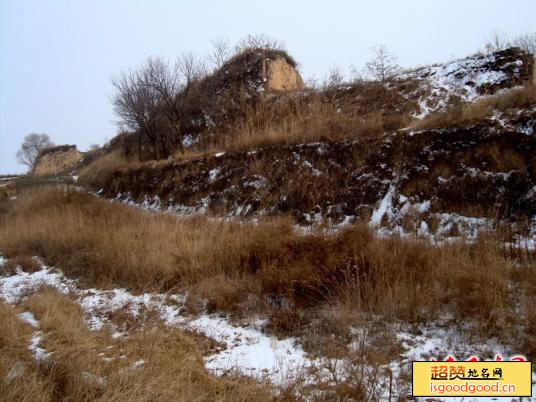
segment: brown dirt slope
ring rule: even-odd
[[[430,212],[454,212],[465,215],[492,216],[531,216],[536,214],[533,190],[536,183],[536,137],[531,133],[536,121],[536,110],[526,110],[503,115],[501,119],[489,118],[479,123],[445,129],[429,129],[391,133],[379,138],[325,142],[289,146],[279,145],[268,146],[254,151],[231,152],[211,157],[202,157],[187,161],[148,165],[116,172],[103,190],[107,196],[175,207],[179,211],[207,210],[218,214],[249,215],[260,213],[290,213],[301,220],[307,220],[315,213],[340,221],[345,215],[368,217],[391,186],[394,186],[393,208],[399,207],[399,194],[415,203],[431,202]]]

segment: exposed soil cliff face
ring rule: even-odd
[[[267,73],[265,79],[265,88],[269,91],[294,91],[303,89],[304,85],[302,78],[296,69],[283,58],[281,57],[274,60],[269,60],[267,64]]]
[[[529,218],[536,215],[536,136],[532,130],[536,123],[536,110],[516,112],[472,126],[447,129],[399,132],[387,134],[381,138],[290,146],[271,146],[255,151],[220,154],[212,157],[117,172],[104,191],[109,196],[159,206],[167,206],[179,212],[210,212],[221,215],[242,215],[290,213],[303,222],[321,218],[331,218],[334,223],[349,217],[372,219],[374,223],[403,225],[408,214],[419,214],[428,227],[434,226],[434,214],[449,213],[472,216]]]
[[[78,167],[83,158],[83,154],[79,151],[77,149],[75,145],[64,145],[48,148],[41,152],[36,161],[33,174],[38,176],[49,175],[67,174]]]

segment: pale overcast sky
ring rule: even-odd
[[[384,44],[398,56],[400,65],[408,67],[421,64],[438,62],[470,54],[482,46],[487,36],[494,30],[514,35],[536,31],[536,0],[384,0],[324,1],[302,0],[240,1],[100,0],[0,0],[0,174],[22,172],[26,169],[15,162],[15,154],[25,135],[31,132],[46,132],[56,144],[76,144],[83,151],[92,143],[102,143],[114,136],[113,114],[109,99],[112,92],[110,80],[113,74],[140,64],[149,56],[158,55],[173,59],[181,52],[191,50],[202,56],[209,50],[211,38],[227,38],[233,42],[248,34],[263,33],[284,41],[289,51],[298,61],[304,78],[315,76],[321,79],[334,64],[347,71],[351,64],[361,66],[370,58],[370,46]]]

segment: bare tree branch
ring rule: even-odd
[[[153,147],[155,158],[157,155],[156,145],[157,137],[158,115],[160,100],[160,96],[152,84],[150,73],[146,67],[136,71],[130,71],[112,79],[112,84],[117,91],[112,98],[112,102],[114,111],[120,119],[119,124],[138,133],[138,155],[141,162],[142,157],[142,141],[144,136],[149,140]]]
[[[368,62],[365,65],[370,75],[382,83],[390,79],[398,72],[400,68],[397,63],[397,58],[388,50],[386,46],[382,45],[371,48],[374,57]]]
[[[223,39],[219,38],[221,39],[216,39],[211,41],[213,47],[207,58],[210,63],[215,70],[220,69],[224,64],[231,56],[231,47],[229,42],[227,39]]]
[[[191,52],[187,52],[180,55],[177,59],[175,67],[181,81],[184,90],[189,88],[192,84],[194,82],[200,79],[204,75],[206,74],[207,70],[205,63]]]
[[[494,52],[506,49],[510,47],[518,47],[525,51],[534,55],[536,52],[536,32],[532,33],[524,34],[511,39],[505,33],[498,31],[493,31],[488,37],[486,42],[484,46],[484,51],[488,53]]]

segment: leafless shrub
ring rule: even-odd
[[[493,31],[487,38],[484,47],[484,53],[490,53],[506,49],[510,47],[518,47],[528,53],[536,54],[536,32],[532,33],[523,34],[513,38],[511,38],[503,32],[497,31]]]
[[[532,33],[521,35],[514,39],[512,43],[516,46],[519,47],[527,52],[532,54],[535,55],[536,53],[536,32]]]
[[[208,59],[212,66],[215,70],[220,69],[224,64],[231,56],[231,47],[230,43],[227,39],[223,39],[219,38],[211,41],[213,46],[212,49],[208,55]]]
[[[328,75],[324,81],[323,86],[324,89],[335,88],[339,87],[343,84],[344,80],[344,75],[341,68],[337,65],[334,65],[329,71]]]
[[[284,42],[277,39],[271,37],[265,34],[258,34],[256,35],[248,35],[240,40],[237,44],[235,48],[237,52],[241,52],[248,49],[256,48],[276,50],[282,51],[286,51],[286,46]]]
[[[506,34],[502,32],[497,31],[493,31],[488,37],[484,48],[486,52],[493,52],[497,51],[502,50],[508,47],[510,42]]]
[[[171,67],[169,63],[162,58],[158,57],[148,59],[144,67],[147,71],[149,83],[159,96],[160,109],[160,113],[164,115],[167,122],[167,128],[170,130],[165,129],[160,131],[158,136],[164,157],[170,156],[173,147],[182,146],[180,124],[181,113],[178,107],[176,99],[182,85],[181,78],[178,72],[178,63],[175,67]]]
[[[199,58],[192,52],[185,52],[178,57],[176,64],[176,69],[178,73],[181,84],[185,89],[189,88],[192,84],[206,74],[207,70],[206,66],[203,60]]]
[[[399,64],[398,66],[396,56],[389,51],[386,46],[382,45],[371,48],[373,55],[371,60],[365,64],[368,73],[375,79],[383,83],[392,78],[400,69]]]
[[[119,125],[137,133],[138,141],[138,157],[141,162],[143,142],[146,138],[152,147],[154,159],[165,158],[172,154],[175,148],[182,148],[182,136],[183,132],[181,124],[188,113],[188,106],[195,97],[194,90],[196,84],[206,73],[206,65],[192,53],[188,52],[179,56],[173,66],[161,57],[150,58],[138,69],[124,73],[112,80],[116,92],[112,98],[115,113],[119,116]]]

